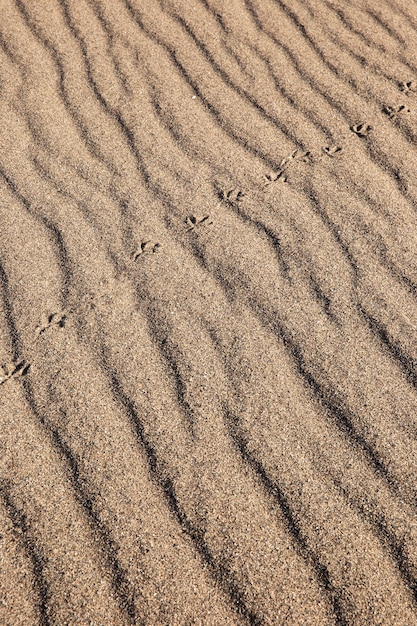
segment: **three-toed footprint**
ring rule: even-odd
[[[59,313],[53,313],[48,315],[43,318],[38,326],[37,325],[36,332],[40,336],[42,334],[52,326],[56,325],[60,328],[64,328],[67,318],[66,312],[61,312]]]
[[[322,149],[324,153],[325,154],[330,157],[333,157],[342,152],[342,148],[343,147],[334,145],[332,146],[327,146],[322,148]]]
[[[292,152],[282,160],[279,167],[283,168],[289,164],[293,160],[307,162],[312,157],[312,153],[309,151],[305,151],[296,149]]]
[[[350,130],[359,137],[362,138],[367,138],[369,134],[373,129],[373,127],[366,123],[361,123],[359,124],[350,126]]]
[[[268,173],[264,175],[265,181],[265,186],[267,186],[274,182],[287,182],[287,177],[282,169],[277,169],[279,170]]]
[[[213,222],[210,217],[210,215],[207,215],[199,219],[195,215],[191,215],[186,218],[185,223],[186,223],[188,227],[188,231],[194,231],[196,228],[204,226],[208,226],[213,224]]]
[[[229,190],[229,191],[221,193],[221,199],[226,201],[231,204],[233,204],[238,203],[242,201],[245,195],[243,191],[237,188],[233,188]]]
[[[295,150],[288,155],[288,156],[281,160],[277,170],[264,174],[265,182],[266,187],[270,185],[271,183],[279,181],[280,182],[287,182],[287,177],[286,172],[291,162],[296,161],[301,161],[306,163],[311,161],[313,155],[310,151],[306,151],[295,149]]]
[[[407,82],[403,81],[399,83],[400,90],[406,94],[406,95],[410,95],[412,93],[417,91],[417,81],[413,80]]]
[[[410,109],[406,106],[405,105],[401,105],[397,107],[385,106],[383,108],[383,112],[388,115],[389,119],[395,119],[400,115],[406,113],[410,113]]]
[[[137,250],[133,253],[132,257],[133,261],[137,261],[141,257],[144,255],[151,254],[158,252],[161,244],[148,240],[141,243]]]
[[[10,362],[6,364],[2,364],[0,367],[0,386],[8,380],[15,377],[24,376],[28,373],[30,366],[24,359],[19,361]]]
[[[296,150],[292,153],[291,158],[293,160],[307,162],[311,159],[312,155],[311,151]]]

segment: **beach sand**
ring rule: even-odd
[[[305,625],[412,626],[417,624],[417,7],[403,0],[0,0],[0,625],[162,626]]]

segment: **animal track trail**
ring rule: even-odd
[[[57,326],[62,329],[65,325],[67,320],[67,316],[66,312],[61,312],[59,313],[54,313],[50,314],[44,318],[36,329],[36,333],[39,337],[41,335],[53,326]]]
[[[4,383],[13,378],[21,377],[26,376],[31,366],[25,359],[21,360],[7,363],[0,366],[0,385],[4,384]]]
[[[195,215],[191,215],[186,218],[185,222],[188,227],[188,232],[195,231],[201,227],[211,226],[213,223],[209,214],[199,219]]]
[[[138,249],[133,253],[132,258],[136,262],[140,258],[146,255],[153,254],[158,252],[162,244],[148,240],[141,243]]]
[[[295,150],[281,161],[277,170],[264,174],[264,184],[265,188],[269,187],[272,183],[279,182],[287,183],[288,179],[287,173],[292,163],[296,162],[313,163],[320,162],[325,156],[332,158],[343,153],[343,147],[339,145],[330,145],[321,148],[322,154],[317,156],[311,151]],[[361,132],[362,128],[358,130]]]

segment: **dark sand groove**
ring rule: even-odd
[[[337,624],[411,626],[417,623],[417,380],[416,147],[417,99],[416,8],[403,0],[71,0],[1,0],[0,17],[0,517],[0,624],[136,624],[170,626],[250,624]],[[359,124],[371,125],[364,137]]]
[[[10,490],[7,484],[2,483],[0,488],[2,503],[9,516],[13,526],[14,534],[20,538],[28,559],[31,563],[33,572],[33,586],[38,597],[37,607],[39,612],[39,623],[46,626],[50,623],[48,616],[47,606],[49,601],[50,593],[47,582],[44,575],[44,569],[42,564],[45,559],[39,553],[30,533],[25,515],[14,505],[10,496]]]

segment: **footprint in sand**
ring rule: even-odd
[[[265,187],[268,187],[271,183],[276,182],[287,182],[288,179],[286,173],[291,163],[295,161],[300,161],[306,163],[313,163],[313,155],[311,151],[305,151],[296,149],[282,160],[279,165],[277,170],[266,174],[264,174],[265,183]]]
[[[40,336],[47,330],[51,327],[55,325],[60,328],[64,328],[67,318],[66,312],[61,312],[59,313],[53,313],[46,316],[42,319],[40,324],[36,329],[36,333]]]
[[[298,150],[296,150],[286,157],[284,157],[281,161],[278,168],[284,170],[295,157],[296,153],[297,155]]]
[[[309,162],[313,156],[310,151],[306,151],[295,149],[295,150],[288,155],[288,156],[283,159],[279,165],[279,169],[283,169],[289,166],[292,161],[298,161]]]
[[[399,85],[400,90],[406,94],[407,96],[417,91],[417,81],[413,80],[406,82],[400,82]]]
[[[188,227],[188,231],[195,231],[197,227],[198,228],[204,226],[208,226],[213,224],[213,222],[210,217],[210,215],[207,215],[200,219],[193,215],[192,215],[188,217],[187,217],[185,221]]]
[[[332,158],[337,155],[341,153],[344,149],[340,146],[339,146],[333,145],[335,146],[330,146],[324,147],[322,148],[323,152],[323,153]]]
[[[226,192],[222,192],[222,199],[232,204],[238,203],[242,201],[245,195],[243,191],[237,188],[233,188]]]
[[[350,126],[350,130],[359,137],[362,138],[367,138],[369,134],[373,129],[373,127],[366,123],[359,123],[361,124]]]
[[[282,169],[278,169],[277,171],[271,172],[264,175],[265,181],[265,186],[269,186],[271,183],[276,182],[287,182],[287,177]]]
[[[291,158],[293,160],[307,162],[309,162],[312,157],[312,153],[309,151],[296,150],[292,153]]]
[[[382,111],[386,114],[387,114],[390,119],[395,119],[400,115],[406,113],[410,113],[410,109],[404,105],[401,105],[397,107],[385,106]]]
[[[2,364],[0,367],[0,385],[5,383],[9,379],[26,375],[30,369],[30,365],[24,359],[16,362],[10,362],[6,364]]]
[[[146,241],[141,243],[138,249],[133,253],[132,257],[133,261],[137,261],[138,259],[144,255],[152,254],[158,252],[161,244],[150,241]]]

